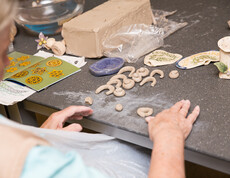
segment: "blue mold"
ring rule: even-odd
[[[117,73],[122,66],[124,65],[124,60],[122,58],[118,58],[114,57],[115,58],[106,58],[102,59],[97,62],[96,62],[89,67],[90,72],[95,76],[100,76],[111,75]]]

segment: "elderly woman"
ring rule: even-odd
[[[21,177],[91,177],[99,177],[101,178],[106,176],[96,169],[86,166],[77,153],[65,154],[57,150],[46,140],[27,131],[17,128],[1,123],[0,128],[1,151],[0,154],[0,178]],[[154,146],[152,153],[149,173],[149,177],[163,178],[176,177],[185,177],[184,164],[184,143],[190,132],[193,124],[198,116],[200,111],[199,106],[196,106],[192,113],[187,117],[188,111],[190,107],[190,102],[187,100],[182,100],[167,110],[165,110],[153,117],[146,118],[148,125],[150,139],[154,142]],[[14,12],[16,11],[16,7],[15,0],[1,0],[0,13],[0,78],[2,79],[5,65],[6,67],[9,63],[7,52],[9,41],[10,26],[13,21]],[[64,128],[63,127],[63,123],[70,117],[74,117],[81,120],[83,116],[88,116],[93,112],[90,108],[82,106],[71,106],[63,110],[52,114],[42,126],[42,128],[59,130],[74,131],[81,131],[82,127],[78,124],[72,124]],[[2,115],[0,120],[6,120]],[[53,131],[57,133],[61,131]]]

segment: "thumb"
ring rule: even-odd
[[[80,124],[74,123],[72,124],[71,124],[61,129],[62,130],[68,131],[79,132],[82,130],[82,126]]]
[[[146,122],[150,123],[149,122],[155,117],[147,117],[145,118]]]

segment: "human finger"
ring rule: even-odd
[[[193,111],[187,118],[187,120],[193,124],[197,118],[200,112],[200,107],[198,106],[196,106]]]
[[[82,130],[82,126],[79,124],[74,123],[72,124],[71,124],[61,129],[62,130],[69,131],[80,132]]]
[[[188,113],[188,111],[190,107],[190,101],[189,100],[185,100],[183,105],[182,106],[182,107],[179,112],[182,116],[186,117]]]
[[[94,111],[90,108],[85,106],[70,106],[70,107],[63,109],[65,110],[60,111],[56,114],[56,118],[59,119],[60,119],[61,123],[63,123],[71,117],[74,116],[87,116],[92,114],[93,112]]]
[[[145,118],[146,122],[150,123],[149,122],[153,119],[155,118],[153,117],[147,117]]]
[[[174,112],[179,112],[179,111],[183,105],[184,104],[184,100],[182,100],[178,102],[171,107],[170,110]]]

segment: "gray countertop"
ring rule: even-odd
[[[149,106],[153,108],[155,114],[172,105],[179,100],[184,99],[188,99],[192,102],[191,110],[198,104],[201,108],[201,113],[193,128],[192,132],[186,142],[186,148],[195,151],[225,160],[230,161],[230,102],[229,98],[230,94],[230,80],[218,79],[218,70],[212,63],[207,66],[198,67],[190,70],[179,70],[181,76],[177,79],[169,79],[168,74],[171,70],[177,69],[174,64],[157,68],[164,70],[166,77],[162,79],[157,78],[157,83],[155,87],[151,87],[149,83],[141,87],[137,85],[132,89],[127,91],[125,97],[117,98],[111,95],[107,97],[104,92],[97,95],[95,93],[96,88],[105,83],[109,80],[111,76],[101,77],[95,77],[90,74],[88,69],[90,65],[97,61],[96,59],[87,59],[87,65],[82,68],[82,71],[63,80],[38,93],[34,94],[26,100],[33,102],[49,107],[57,109],[62,109],[70,105],[85,105],[84,100],[86,96],[91,96],[94,100],[92,107],[95,113],[89,119],[143,135],[148,136],[147,125],[143,118],[137,116],[136,111],[138,107]],[[218,50],[217,41],[221,38],[230,34],[230,30],[226,24],[229,19],[230,5],[230,0],[176,0],[172,1],[166,0],[152,0],[152,5],[154,9],[159,9],[169,11],[177,10],[177,13],[168,18],[177,21],[187,21],[188,25],[166,38],[164,46],[160,49],[181,54],[185,57],[197,53],[210,50]],[[17,51],[32,54],[36,52],[36,44],[33,40],[37,37],[27,35],[21,28],[15,40],[15,47]],[[96,0],[98,1],[86,1],[86,10],[87,10],[105,1]],[[122,103],[125,109],[121,112],[116,112],[114,108],[117,103]],[[144,66],[142,57],[136,64],[131,64],[137,68]],[[61,39],[60,35],[54,36],[57,40]],[[155,68],[148,67],[151,71]]]

